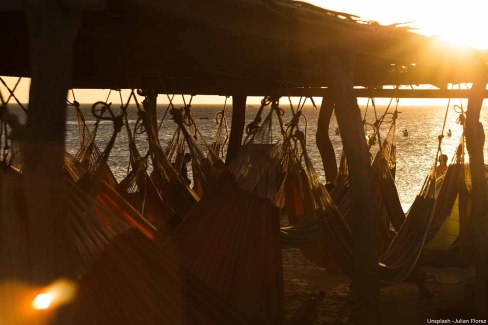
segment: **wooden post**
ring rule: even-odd
[[[321,156],[326,179],[328,183],[334,182],[338,173],[337,168],[337,163],[334,148],[330,139],[329,134],[329,127],[332,114],[334,108],[334,104],[327,98],[323,96],[322,103],[320,109],[317,127],[316,140],[317,146],[319,150]]]
[[[29,239],[30,281],[35,285],[45,285],[61,277],[74,277],[71,260],[74,253],[68,236],[69,220],[66,216],[66,197],[64,165],[65,150],[64,146],[67,92],[71,82],[73,45],[81,19],[80,11],[62,7],[62,1],[46,1],[30,0],[27,4],[26,18],[29,31],[31,75],[30,100],[24,142],[24,167],[23,172],[28,218],[27,224]],[[57,319],[52,323],[69,323],[65,313],[58,313]]]
[[[342,64],[337,59],[333,58],[329,63],[331,78],[331,86],[333,98],[335,102],[335,113],[341,133],[344,149],[348,164],[352,199],[352,222],[354,270],[352,287],[357,299],[357,304],[354,313],[355,319],[358,324],[379,324],[380,320],[379,311],[379,301],[380,289],[377,246],[375,240],[375,235],[373,217],[374,212],[372,192],[371,165],[361,115],[353,89],[352,74],[352,58]]]
[[[245,118],[246,104],[247,96],[238,95],[234,95],[232,98],[232,116],[231,129],[229,139],[229,143],[227,151],[226,160],[227,165],[236,157],[239,152],[241,147],[245,123]]]
[[[480,113],[482,106],[484,94],[486,90],[486,79],[481,79],[480,81],[473,83],[468,103],[465,128],[466,144],[469,155],[469,162],[471,171],[472,191],[472,202],[470,219],[474,220],[475,228],[475,238],[477,243],[478,255],[476,266],[476,282],[475,305],[478,317],[486,319],[488,315],[487,295],[488,263],[488,212],[487,191],[483,149],[485,141],[485,137],[483,126],[480,122]]]

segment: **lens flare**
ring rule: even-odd
[[[53,294],[51,293],[39,293],[35,298],[32,303],[32,307],[37,310],[45,310],[49,308],[52,304],[55,298]]]
[[[39,294],[37,294],[32,302],[32,308],[36,310],[45,310],[57,307],[66,304],[70,302],[75,298],[76,292],[76,285],[71,281],[65,279],[61,279],[56,281],[47,287],[42,290]]]

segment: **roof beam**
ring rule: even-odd
[[[168,88],[168,89],[158,91],[159,93],[205,95],[227,95],[236,93],[248,96],[259,96],[257,97],[272,95],[277,96],[310,97],[320,97],[329,96],[330,89],[326,88],[288,88],[285,94],[282,90],[268,89],[233,89],[230,93],[228,89],[220,91],[214,88],[202,89],[194,89],[190,88],[186,89],[179,88],[175,89]],[[356,97],[396,98],[468,98],[469,94],[469,89],[398,89],[354,89]],[[488,91],[485,90],[484,98],[488,98]]]

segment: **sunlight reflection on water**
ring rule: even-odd
[[[434,164],[435,154],[437,147],[437,137],[441,131],[446,107],[436,106],[422,107],[418,106],[408,107],[398,107],[401,112],[397,121],[397,166],[396,183],[404,211],[408,209],[422,185],[424,179]],[[214,114],[223,108],[219,105],[196,105],[192,107],[194,119],[200,131],[208,144],[212,141],[216,128]],[[127,140],[127,135],[124,129],[119,135],[110,157],[109,163],[118,179],[122,179],[126,175],[129,155]],[[305,107],[304,112],[308,122],[307,135],[309,153],[321,178],[325,180],[323,172],[319,153],[315,146],[315,136],[317,125],[318,111],[310,107]],[[458,143],[462,130],[456,123],[457,114],[451,109],[448,115],[445,132],[451,128],[453,136],[444,138],[442,150],[451,158]],[[67,145],[68,151],[73,152],[79,148],[78,129],[74,109],[70,109],[68,116]],[[102,121],[99,128],[98,145],[102,148],[111,135],[113,129],[110,121]],[[173,134],[176,124],[167,118],[164,122],[160,131],[161,142],[164,146]],[[340,136],[335,135],[336,122],[333,117],[330,128],[330,135],[335,148],[337,157],[341,155],[341,145]],[[247,108],[246,123],[251,122],[258,109],[257,104]],[[137,144],[141,152],[145,153],[148,147],[147,140],[142,136],[138,136]],[[83,107],[88,126],[92,126],[94,120],[90,113],[89,106]],[[488,113],[484,108],[481,119],[485,127],[485,133],[487,133]],[[129,118],[131,125],[135,123],[137,115],[135,110],[129,108]],[[374,113],[370,110],[367,116],[367,121],[374,122]],[[284,121],[290,120],[290,111],[283,106],[285,112]],[[227,115],[229,127],[231,118],[231,109],[227,109]],[[401,131],[408,128],[409,136],[404,138]],[[278,135],[278,124],[274,123],[274,134]],[[378,114],[382,113],[386,107],[378,107]],[[165,107],[161,106],[159,117],[163,114]],[[485,145],[485,160],[488,156],[488,151]],[[384,136],[389,125],[384,125]]]

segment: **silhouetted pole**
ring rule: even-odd
[[[75,255],[68,236],[69,220],[66,215],[66,195],[64,166],[65,150],[64,142],[65,136],[67,91],[71,83],[72,69],[73,45],[81,20],[80,12],[71,8],[76,2],[51,1],[27,0],[26,18],[29,31],[31,82],[28,115],[24,141],[24,167],[23,171],[28,217],[27,223],[29,238],[30,280],[36,285],[45,285],[61,277],[73,276],[71,258]],[[57,320],[61,324],[68,324],[68,320]]]
[[[335,153],[329,134],[329,128],[334,106],[333,102],[329,98],[323,97],[318,119],[316,137],[316,143],[321,156],[326,179],[327,182],[334,182],[338,173],[337,167],[337,163]]]
[[[480,121],[480,113],[483,101],[483,97],[486,90],[486,79],[481,79],[473,84],[468,101],[465,129],[466,145],[469,155],[469,162],[471,171],[472,191],[472,202],[470,215],[470,219],[474,222],[475,236],[478,252],[476,264],[476,282],[475,305],[478,317],[486,319],[488,315],[487,294],[488,262],[488,211],[487,190],[483,148],[484,148],[485,138],[483,127]]]
[[[357,324],[379,324],[379,300],[380,288],[378,264],[378,254],[375,236],[373,217],[374,212],[372,190],[371,168],[369,154],[360,111],[353,91],[352,72],[353,59],[351,58],[341,65],[338,59],[332,58],[329,63],[332,94],[335,105],[335,113],[340,130],[344,149],[349,169],[350,190],[352,197],[352,245],[354,262],[353,283],[353,291],[357,299],[357,303],[354,310],[354,314]]]
[[[227,151],[225,164],[228,164],[236,157],[241,148],[244,129],[245,123],[245,118],[246,104],[247,96],[238,95],[234,95],[232,98],[232,117],[230,134],[229,139],[229,143]]]

